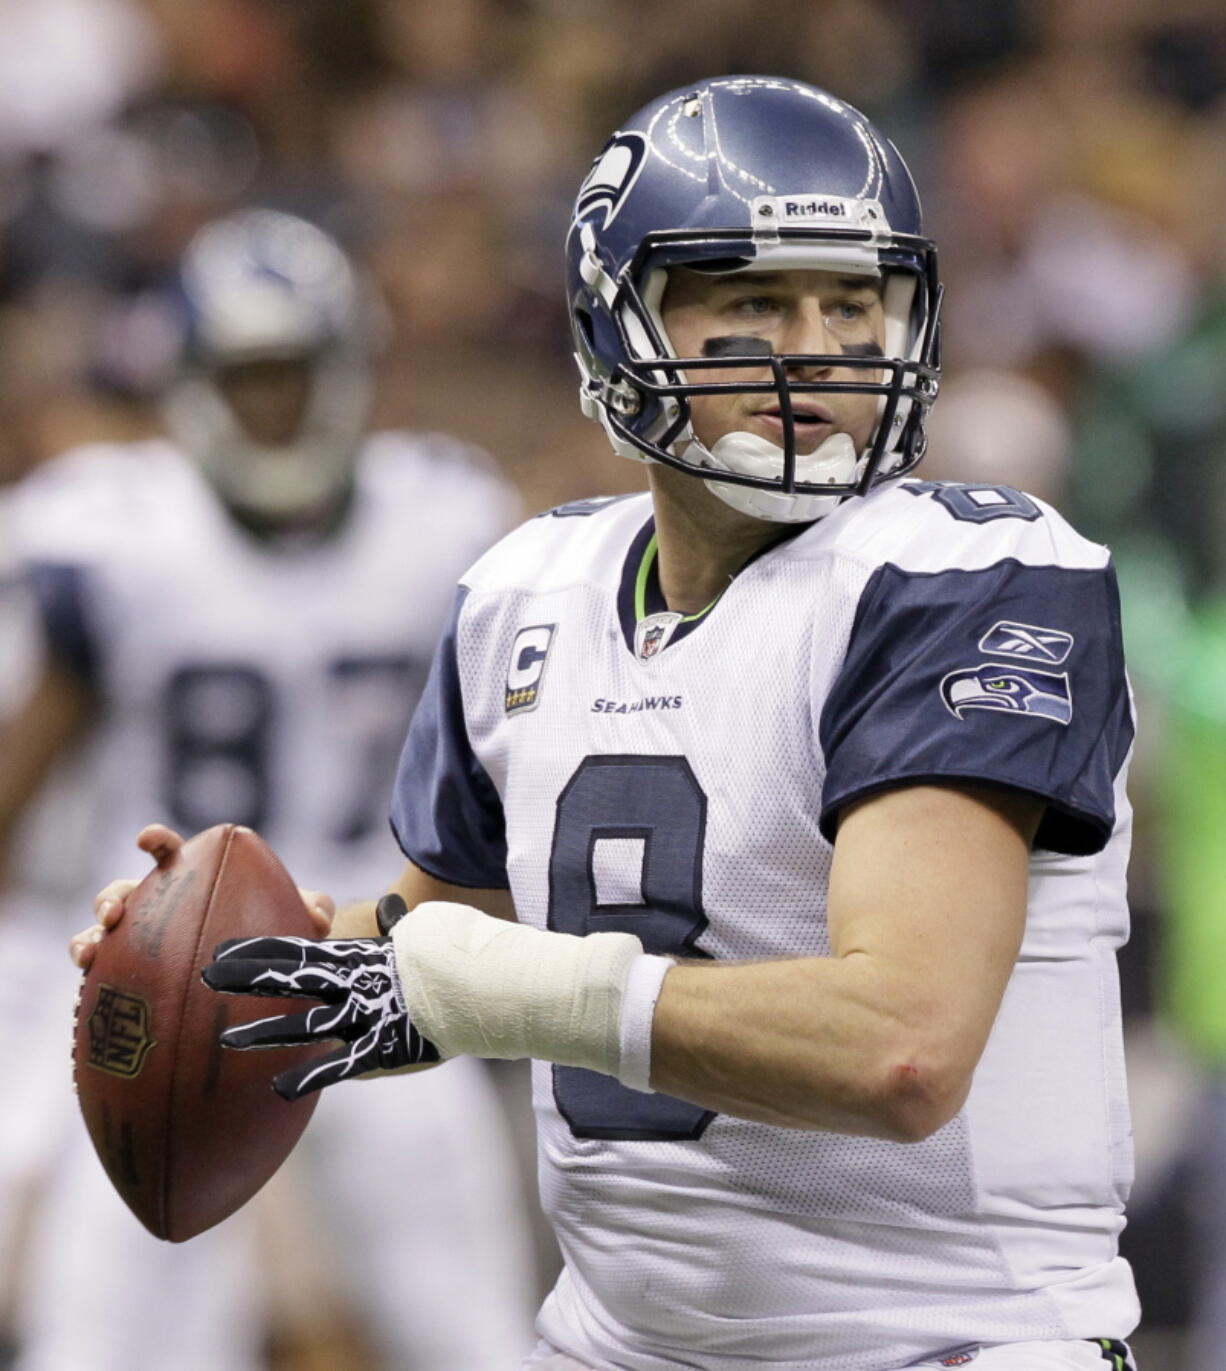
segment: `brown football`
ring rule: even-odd
[[[229,1026],[308,1007],[308,1002],[221,995],[209,990],[199,978],[218,941],[265,934],[317,936],[292,879],[268,845],[250,829],[221,824],[197,835],[159,864],[128,898],[124,918],[101,942],[79,993],[74,1040],[74,1080],[88,1131],[109,1178],[133,1212],[154,1236],[174,1242],[185,1241],[228,1217],[260,1189],[287,1157],[312,1114],[317,1095],[289,1104],[275,1094],[270,1083],[279,1071],[330,1049],[326,1045],[248,1052],[222,1049],[218,1035]]]

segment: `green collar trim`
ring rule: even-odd
[[[636,620],[641,620],[646,617],[646,590],[650,572],[655,563],[658,551],[657,538],[654,531],[643,552],[635,580],[634,597],[634,612]]]
[[[634,611],[636,620],[641,620],[647,616],[646,600],[648,583],[658,556],[658,542],[654,532],[644,549],[635,580],[634,595]],[[693,623],[708,614],[722,596],[722,591],[704,608],[692,614],[682,616],[681,623]]]

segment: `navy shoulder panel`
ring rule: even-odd
[[[85,571],[80,566],[36,561],[30,565],[29,579],[40,614],[48,650],[53,658],[86,683],[96,684],[100,655],[88,613]]]
[[[440,641],[423,694],[415,712],[403,750],[393,791],[391,826],[403,853],[416,865],[446,883],[478,889],[507,888],[505,824],[501,800],[489,776],[473,753],[465,723],[456,649],[458,623],[468,591],[459,588],[451,618]]]
[[[874,573],[862,594],[844,662],[822,710],[818,732],[828,765],[821,814],[822,832],[833,842],[840,811],[853,800],[896,785],[961,780],[1013,787],[1048,800],[1035,846],[1076,856],[1101,851],[1115,826],[1114,785],[1132,742],[1133,724],[1121,644],[1119,603],[1113,570],[1024,565],[1010,558],[985,569],[915,573],[887,564]]]

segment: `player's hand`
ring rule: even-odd
[[[98,945],[107,932],[114,928],[123,917],[128,896],[141,882],[136,879],[122,878],[109,882],[94,898],[95,923],[73,935],[69,943],[69,952],[74,963],[83,971],[87,971],[92,963]],[[168,865],[184,842],[182,835],[165,825],[153,823],[142,830],[136,840],[137,847],[151,856],[158,866]],[[334,901],[326,893],[299,888],[299,892],[306,905],[320,937],[328,934],[335,911]]]
[[[280,1074],[273,1082],[274,1090],[289,1101],[343,1080],[439,1062],[440,1051],[413,1026],[401,989],[392,941],[385,937],[318,941],[293,937],[265,937],[229,940],[217,945],[214,962],[201,973],[206,986],[223,993],[318,999],[322,1003],[305,1012],[276,1016],[228,1029],[220,1036],[224,1046],[240,1049],[285,1047],[320,1041],[340,1041],[344,1047]]]

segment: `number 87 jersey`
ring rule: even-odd
[[[450,604],[456,574],[506,528],[511,504],[505,488],[451,440],[385,432],[366,440],[357,463],[352,499],[328,537],[260,539],[230,514],[190,459],[164,440],[79,449],[41,467],[20,493],[17,510],[23,559],[32,567],[53,656],[88,684],[98,706],[94,748],[99,796],[95,860],[100,874],[130,868],[133,835],[154,817],[190,833],[224,820],[248,824],[270,840],[302,884],[348,899],[369,895],[369,872],[387,867],[386,800],[402,738]]]
[[[1131,818],[1123,783],[1133,730],[1109,557],[1036,500],[1007,489],[900,481],[850,502],[757,555],[703,614],[671,614],[659,591],[647,497],[587,502],[541,515],[504,540],[466,575],[403,755],[391,817],[406,856],[447,883],[512,890],[520,920],[572,933],[630,930],[653,952],[697,959],[827,955],[826,898],[838,811],[859,797],[896,785],[959,780],[1020,788],[1048,802],[1035,845],[1024,945],[965,1108],[949,1124],[918,1145],[788,1129],[727,1117],[582,1070],[534,1064],[543,1199],[567,1262],[540,1320],[546,1338],[578,1359],[646,1371],[680,1364],[732,1370],[754,1362],[799,1371],[876,1371],[969,1343],[1127,1336],[1137,1317],[1132,1277],[1116,1246],[1131,1166],[1114,952],[1127,933],[1124,878]]]

